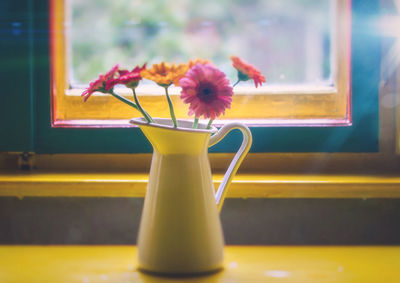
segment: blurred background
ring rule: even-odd
[[[69,69],[72,86],[85,85],[99,74],[105,72],[118,62],[127,69],[146,62],[150,65],[162,61],[182,63],[194,58],[209,59],[225,72],[232,81],[236,81],[236,72],[231,66],[230,55],[237,55],[249,63],[256,65],[267,78],[269,84],[329,84],[333,67],[331,49],[335,14],[335,1],[325,0],[284,0],[276,1],[254,0],[205,0],[201,1],[187,0],[168,1],[164,0],[67,0],[68,14],[65,23],[69,34],[69,49],[70,55]]]

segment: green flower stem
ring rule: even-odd
[[[197,129],[198,128],[199,118],[197,117],[195,117],[193,125],[193,129]]]
[[[135,108],[135,109],[140,111],[137,105],[131,101],[113,92],[115,91],[112,90],[108,92],[116,98],[134,108]]]
[[[212,119],[210,119],[206,129],[210,129],[211,128],[211,124],[212,124],[214,120]]]
[[[234,83],[232,87],[234,87],[242,80],[239,78],[236,83]]]
[[[170,110],[170,114],[175,128],[177,128],[177,123],[174,111],[173,105],[168,92],[168,88],[166,85],[165,90],[167,99]]]
[[[132,88],[133,93],[135,102],[138,108],[138,109],[142,114],[147,121],[149,123],[153,123],[153,120],[149,114],[144,110],[140,104],[138,99],[137,96],[135,89],[136,88]]]

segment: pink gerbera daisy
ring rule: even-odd
[[[114,76],[116,75],[118,71],[119,65],[115,65],[113,68],[104,75],[100,75],[97,80],[94,81],[90,83],[89,88],[88,88],[80,95],[84,97],[84,101],[86,101],[93,93],[97,91],[105,93],[108,89],[107,90],[107,85],[109,81],[113,80]]]
[[[180,86],[182,87],[181,98],[185,104],[189,104],[189,115],[195,114],[196,118],[200,118],[202,116],[205,118],[211,118],[212,120],[225,113],[225,109],[230,107],[232,101],[233,89],[230,85],[230,83],[225,74],[215,67],[210,64],[197,64],[188,71],[184,77],[180,79]]]
[[[106,90],[108,90],[115,86],[117,84],[123,84],[130,88],[135,88],[138,86],[139,82],[142,78],[140,74],[140,72],[146,69],[146,65],[145,63],[142,67],[136,66],[132,71],[124,70],[118,70],[119,76],[120,77],[111,80],[107,82],[106,86]]]

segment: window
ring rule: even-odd
[[[19,5],[6,2],[10,7],[24,17],[10,19],[7,23],[21,21],[22,27],[15,26],[15,29],[28,33],[24,42],[12,34],[0,47],[6,49],[4,54],[11,50],[14,58],[26,58],[25,65],[14,64],[12,69],[7,69],[7,76],[11,78],[21,77],[21,84],[12,84],[8,89],[10,93],[17,93],[22,96],[9,96],[12,106],[6,108],[4,113],[8,113],[7,118],[15,117],[15,130],[11,131],[8,126],[5,133],[19,133],[13,136],[5,134],[3,150],[32,151],[39,153],[140,153],[151,152],[151,148],[146,142],[139,130],[134,128],[86,128],[76,127],[70,128],[52,127],[52,122],[58,119],[69,119],[69,117],[62,117],[65,106],[60,97],[52,97],[48,94],[62,94],[63,99],[72,98],[64,93],[68,85],[65,45],[57,45],[65,40],[64,28],[62,24],[65,13],[62,1],[27,1],[26,5]],[[351,35],[351,78],[352,100],[347,110],[352,114],[352,126],[318,127],[294,126],[276,127],[251,127],[254,138],[252,152],[372,152],[378,151],[379,113],[379,90],[381,51],[381,42],[379,37],[375,37],[365,30],[366,21],[379,15],[379,0],[352,0],[351,7],[346,7],[347,12],[352,14]],[[238,135],[233,134],[212,149],[216,152],[231,152],[236,150]],[[79,96],[67,109],[81,113],[90,112],[89,104],[83,104]],[[57,105],[56,111],[50,112],[52,101]],[[348,50],[343,42],[336,42],[343,50]],[[49,17],[52,23],[56,22],[60,25],[49,25]],[[117,100],[118,109],[121,110],[121,105]],[[97,106],[96,113],[102,112]],[[99,96],[99,100],[107,98]],[[293,96],[299,98],[303,96]]]
[[[204,0],[200,2],[191,0],[170,1],[116,0],[112,2],[91,0],[86,1],[72,0],[65,2],[66,18],[66,30],[69,39],[67,43],[69,54],[69,83],[74,87],[88,82],[98,75],[98,71],[105,72],[117,62],[133,65],[143,62],[156,63],[161,60],[180,62],[185,62],[192,58],[208,58],[227,73],[232,82],[236,80],[236,74],[229,61],[229,55],[239,54],[256,63],[263,73],[268,75],[270,84],[310,84],[314,85],[330,83],[331,69],[331,42],[334,37],[334,26],[338,18],[336,5],[341,3],[329,0],[321,1],[317,0],[305,1],[284,0],[275,2],[257,0],[221,1]]]
[[[288,0],[276,2],[270,1],[201,1],[184,0],[175,2],[155,1],[72,1],[52,1],[53,27],[53,80],[55,89],[53,122],[55,126],[126,126],[126,119],[140,115],[108,95],[99,95],[84,104],[79,96],[83,91],[82,86],[119,61],[128,67],[145,62],[151,64],[164,60],[168,61],[185,62],[191,58],[209,58],[234,81],[236,74],[229,60],[230,54],[236,54],[257,64],[269,82],[256,90],[249,82],[236,87],[232,107],[220,121],[240,119],[250,125],[265,126],[287,125],[344,126],[351,124],[350,99],[350,0],[302,1]],[[163,90],[150,83],[143,83],[138,89],[142,105],[154,117],[169,117]],[[187,107],[179,100],[179,87],[171,90],[177,117],[187,118]],[[130,97],[130,90],[119,88],[119,93]]]

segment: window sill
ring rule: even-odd
[[[239,174],[234,179],[228,193],[227,198],[400,198],[400,177],[395,175],[367,175],[358,175],[354,174],[344,175],[337,174],[333,175],[275,174]],[[64,173],[30,171],[28,172],[6,172],[0,173],[0,196],[23,197],[144,197],[149,174],[137,173]],[[214,175],[214,183],[217,188],[223,175]]]

